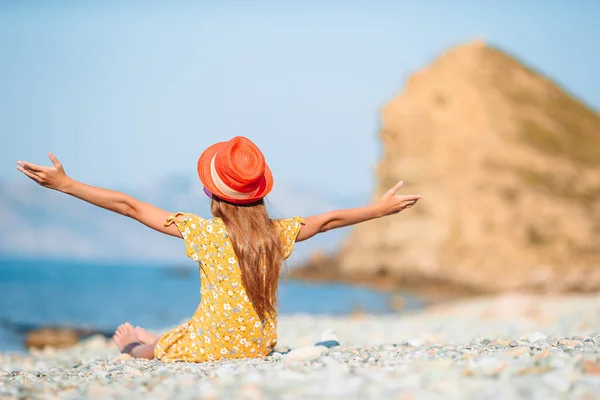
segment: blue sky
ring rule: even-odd
[[[503,48],[537,68],[597,109],[600,105],[600,29],[597,24],[600,2],[591,0],[383,1],[163,1],[0,1],[0,181],[24,179],[15,169],[16,159],[47,163],[46,153],[53,150],[72,177],[92,184],[113,187],[149,185],[175,173],[195,177],[195,160],[207,145],[239,134],[248,136],[263,149],[278,181],[307,183],[349,194],[369,192],[373,186],[373,170],[380,153],[378,140],[379,108],[400,91],[407,76],[453,45],[481,38]]]

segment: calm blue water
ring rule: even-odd
[[[183,270],[184,274],[175,274],[173,268],[107,265],[95,265],[90,263],[39,261],[0,261],[0,350],[21,350],[23,337],[1,323],[8,321],[12,324],[64,324],[97,329],[111,330],[124,321],[150,328],[162,328],[177,324],[193,314],[200,300],[199,287],[199,272],[193,264]],[[389,294],[342,284],[316,284],[287,280],[280,283],[279,314],[299,313],[318,314],[346,314],[358,308],[370,313],[384,313],[392,311],[389,307]],[[407,307],[412,308],[420,307],[420,302],[416,298],[407,297]]]

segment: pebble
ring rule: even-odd
[[[513,348],[506,353],[509,355],[518,357],[527,354],[529,354],[529,349],[525,347],[516,347],[518,348]]]
[[[297,348],[292,350],[284,356],[284,362],[289,363],[307,361],[314,360],[318,358],[323,354],[327,352],[327,348],[322,346],[309,346]]]
[[[425,344],[425,340],[420,338],[414,338],[407,341],[408,344],[413,347],[420,347],[424,345]]]
[[[580,342],[575,340],[564,339],[566,340],[560,340],[560,345],[568,347],[574,347],[580,344]]]
[[[130,355],[126,354],[120,354],[112,360],[115,362],[121,363],[122,362],[131,360],[132,358]]]
[[[547,337],[544,333],[538,332],[536,332],[529,335],[528,340],[532,344],[542,340],[546,340],[547,338]]]
[[[106,340],[94,338],[71,349],[34,352],[30,354],[0,353],[0,398],[112,399],[197,398],[207,399],[236,398],[252,400],[309,398],[314,399],[395,399],[488,398],[492,399],[593,398],[600,392],[600,356],[598,332],[580,331],[583,321],[589,326],[600,326],[600,296],[556,298],[517,297],[515,302],[490,299],[471,300],[412,315],[364,315],[359,319],[341,316],[282,315],[279,319],[279,346],[271,355],[262,359],[222,360],[200,364],[140,360],[117,354],[118,350]],[[527,304],[529,311],[534,306],[541,314],[554,316],[552,325],[524,314],[519,304]],[[483,311],[514,304],[514,310],[506,309],[492,318]],[[313,343],[338,343],[332,347],[308,345]]]
[[[471,363],[467,375],[479,374],[483,375],[490,376],[496,375],[500,373],[502,369],[506,367],[506,364],[497,358],[491,357],[483,357]]]
[[[539,352],[535,354],[534,359],[539,360],[543,359],[544,358],[550,357],[552,353],[550,351],[546,350]]]
[[[112,391],[112,389],[108,386],[103,385],[95,383],[89,385],[86,392],[86,395],[91,398],[102,398],[108,396]]]
[[[547,385],[555,390],[560,393],[567,393],[572,384],[569,379],[569,377],[562,373],[551,372],[546,374],[542,375],[542,381]]]
[[[589,360],[584,360],[582,364],[583,371],[588,374],[600,376],[600,363],[598,363],[594,361],[587,359]]]

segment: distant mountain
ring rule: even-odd
[[[438,288],[446,284],[479,291],[539,290],[549,292],[599,290],[600,284],[600,114],[575,98],[555,83],[508,54],[480,41],[452,48],[409,78],[402,93],[383,107],[381,115],[383,155],[377,168],[378,185],[374,196],[380,196],[402,176],[409,184],[403,190],[422,194],[423,198],[414,208],[395,216],[371,221],[357,226],[342,245],[337,261],[339,279],[381,277],[406,285],[424,282],[432,283]],[[330,276],[333,269],[329,259],[322,269]]]
[[[4,226],[0,233],[0,257],[46,258],[75,258],[85,260],[95,260],[138,262],[178,263],[187,261],[181,240],[156,233],[135,221],[98,208],[66,195],[40,187],[26,179],[14,183],[0,182],[0,220]],[[284,183],[276,186],[266,200],[272,216],[277,218],[297,215],[306,216],[338,208],[353,207],[367,202],[367,196],[343,195],[332,190],[316,189],[304,184],[298,185]],[[125,191],[130,195],[170,211],[192,212],[205,217],[210,217],[209,202],[202,190],[200,183],[191,177],[177,175],[163,178],[151,186]],[[320,251],[330,252],[336,249],[347,231],[332,231],[297,245],[296,251],[290,260],[291,265],[309,256],[312,252]]]

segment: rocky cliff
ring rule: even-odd
[[[536,289],[544,291],[592,290],[600,289],[600,116],[548,79],[501,51],[479,41],[452,49],[439,57],[429,66],[409,78],[402,94],[387,104],[381,112],[381,136],[383,155],[377,169],[378,185],[375,200],[400,179],[405,181],[402,193],[419,193],[424,197],[415,207],[398,215],[361,224],[354,229],[335,258],[338,276],[382,276],[397,282],[427,281],[447,283],[479,291],[502,291],[516,289]]]

